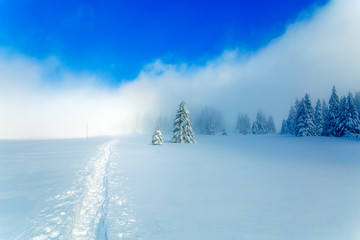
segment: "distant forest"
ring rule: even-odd
[[[321,136],[344,137],[360,137],[360,122],[359,118],[360,108],[360,91],[354,95],[350,92],[346,95],[339,97],[334,85],[330,99],[328,101],[317,99],[315,106],[314,108],[307,92],[304,97],[300,99],[296,99],[295,103],[290,108],[288,117],[282,121],[281,129],[279,133],[283,135],[292,135],[300,137],[305,136]],[[191,121],[192,127],[197,134],[206,135],[211,135],[220,134],[227,135],[224,118],[222,112],[212,107],[206,106],[201,109],[197,114],[192,115]],[[245,135],[250,134],[258,135],[273,134],[277,133],[272,115],[266,116],[260,109],[256,115],[255,121],[251,123],[247,114],[243,113],[238,113],[235,125],[229,130],[232,132]],[[162,131],[173,131],[173,120],[162,116],[153,121],[151,115],[145,114],[135,125],[140,126],[140,130],[154,129],[154,126]]]
[[[281,134],[286,134],[298,136],[322,136],[345,137],[358,137],[360,133],[360,123],[359,119],[360,103],[360,92],[356,92],[355,97],[350,91],[346,96],[338,97],[335,86],[334,85],[331,96],[327,104],[324,99],[321,104],[320,99],[318,99],[314,109],[312,106],[309,95],[307,93],[301,100],[296,99],[295,104],[290,109],[288,117],[282,121]]]

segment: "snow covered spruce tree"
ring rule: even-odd
[[[259,135],[264,135],[268,133],[267,130],[266,126],[266,122],[265,117],[261,111],[260,110],[257,114],[256,119],[253,124],[252,127],[252,134]]]
[[[337,136],[341,137],[345,136],[346,137],[356,136],[354,135],[360,134],[360,124],[359,115],[353,101],[353,97],[351,93],[349,93],[347,97],[348,98],[342,97],[340,102],[339,119],[337,126]]]
[[[335,86],[333,86],[332,93],[332,94],[329,100],[329,105],[328,110],[326,115],[326,119],[324,135],[327,136],[337,136],[336,130],[339,116],[339,98],[336,92]]]
[[[237,118],[236,129],[235,128],[235,133],[246,135],[251,133],[251,130],[250,121],[247,115],[245,114],[239,114]]]
[[[174,121],[173,132],[173,136],[171,140],[172,143],[196,143],[194,134],[190,118],[190,114],[184,102],[181,102]]]
[[[304,98],[299,102],[296,120],[297,123],[295,131],[296,132],[296,136],[316,136],[316,129],[314,117],[314,111],[311,105],[311,102],[308,94],[306,94]]]
[[[315,120],[316,132],[318,136],[321,136],[323,131],[323,124],[324,124],[322,112],[322,107],[319,99],[318,99],[315,107],[314,120]]]
[[[158,129],[157,129],[154,134],[152,138],[152,144],[155,145],[161,145],[163,144],[163,140],[161,131]]]
[[[276,133],[276,130],[274,121],[272,116],[270,115],[267,122],[266,123],[267,132],[272,134]]]

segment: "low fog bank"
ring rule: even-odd
[[[356,0],[336,0],[317,10],[310,19],[300,19],[295,23],[290,25],[284,35],[274,40],[267,46],[254,53],[245,53],[238,50],[226,50],[219,58],[211,60],[204,66],[194,66],[186,64],[170,65],[158,60],[144,67],[143,71],[133,81],[123,83],[116,88],[105,86],[101,78],[90,72],[76,72],[66,68],[54,57],[41,61],[24,56],[4,49],[0,51],[0,139],[23,138],[46,138],[85,137],[87,124],[90,136],[152,131],[160,124],[170,129],[180,101],[185,101],[194,121],[206,105],[222,113],[225,128],[230,132],[235,129],[236,118],[239,113],[246,113],[253,122],[258,110],[262,110],[265,115],[272,115],[279,131],[282,119],[287,117],[289,107],[297,97],[301,97],[308,92],[314,105],[317,98],[327,100],[331,93],[331,89],[334,84],[340,95],[360,89],[360,49],[357,45],[360,41],[360,34],[358,30],[360,2]]]

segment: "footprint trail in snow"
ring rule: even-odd
[[[120,157],[116,154],[113,154],[112,149],[118,141],[114,140],[99,147],[96,156],[92,158],[84,169],[79,173],[79,177],[72,187],[62,193],[49,198],[44,209],[42,209],[39,216],[36,220],[32,220],[34,228],[23,234],[17,239],[30,239],[35,240],[58,239],[89,240],[96,239],[120,239],[131,236],[131,225],[136,222],[127,205],[127,201],[128,189],[125,188],[124,183],[126,179],[121,173],[120,167],[117,161]],[[108,230],[109,225],[111,229],[110,233]]]

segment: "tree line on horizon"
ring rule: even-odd
[[[256,118],[251,127],[250,126],[250,120],[246,114],[239,114],[234,132],[240,134],[251,134],[262,135],[270,133],[276,133],[274,121],[271,115],[267,118],[261,111],[258,111]],[[184,102],[181,102],[173,124],[173,136],[170,141],[172,143],[196,143],[195,136],[190,118],[190,114]],[[226,129],[224,127],[224,120],[221,112],[209,107],[204,107],[198,116],[195,122],[195,128],[198,133],[204,135],[215,135],[216,132],[222,131],[222,135],[227,135]],[[162,134],[159,126],[158,126],[152,137],[152,145],[162,145],[163,141]]]
[[[310,96],[306,93],[302,100],[296,99],[295,104],[291,106],[289,113],[288,118],[283,120],[280,134],[284,135],[305,136],[321,136],[344,137],[351,137],[355,136],[358,137],[360,133],[360,122],[359,118],[360,106],[360,92],[356,92],[355,97],[350,91],[347,96],[342,96],[340,99],[337,94],[335,86],[333,86],[331,96],[327,104],[324,99],[321,104],[320,99],[318,99],[314,109],[312,106]]]
[[[173,136],[170,141],[172,143],[196,143],[195,136],[190,118],[190,114],[184,102],[181,102],[177,111],[173,126]],[[247,135],[251,133],[261,135],[276,132],[275,125],[271,114],[268,119],[265,116],[261,111],[259,111],[253,124],[250,130],[250,121],[246,114],[239,114],[238,117],[235,132],[236,133]],[[215,132],[220,130],[223,125],[223,118],[221,112],[207,107],[205,107],[201,112],[197,121],[197,129],[200,134],[209,135],[215,135]],[[155,131],[152,138],[152,145],[162,145],[163,143],[162,133],[158,127]],[[223,135],[227,135],[226,129],[223,129]]]
[[[283,120],[280,134],[284,135],[305,136],[313,136],[356,137],[360,136],[360,122],[359,118],[360,102],[360,92],[356,92],[355,97],[350,91],[347,96],[343,96],[339,99],[334,85],[328,104],[323,99],[322,104],[318,98],[314,109],[312,105],[309,94],[306,93],[302,100],[296,99],[295,104],[291,106],[289,113],[288,118]],[[276,133],[274,121],[271,115],[266,118],[262,111],[258,111],[255,120],[250,129],[250,120],[246,114],[239,114],[236,123],[235,133],[242,134],[249,134],[262,135],[270,133]],[[195,136],[190,118],[190,114],[184,102],[181,102],[174,121],[173,128],[173,136],[170,143],[196,143]],[[222,128],[223,124],[222,114],[219,111],[206,107],[201,112],[197,120],[197,130],[200,134],[213,135]],[[154,133],[152,143],[155,145],[162,145],[163,141],[161,132],[158,128]],[[226,130],[223,128],[223,135],[227,135]]]
[[[248,134],[263,135],[271,133],[271,134],[276,133],[275,123],[272,116],[266,117],[260,109],[256,116],[256,118],[252,125],[251,125],[249,117],[245,114],[242,113],[238,115],[234,132],[238,134],[242,134],[244,135]],[[204,135],[214,135],[218,132],[222,132],[225,136],[227,133],[224,127],[224,122],[223,117],[220,111],[213,109],[209,107],[205,107],[200,113],[195,123],[195,128],[197,133]]]
[[[248,116],[246,115],[248,114],[238,114],[235,131],[235,133],[246,135],[249,134],[259,135],[274,134],[276,133],[276,129],[274,121],[272,115],[271,115],[267,118],[260,109],[256,116],[256,118],[252,125],[250,125],[250,121]]]

